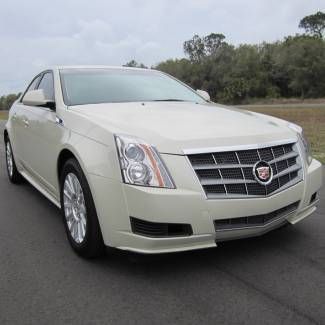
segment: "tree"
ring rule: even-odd
[[[310,35],[322,38],[325,30],[325,13],[319,11],[315,14],[304,17],[300,22],[299,27],[305,29],[306,33],[310,34]]]
[[[189,56],[190,60],[193,62],[200,62],[203,57],[204,57],[205,53],[204,45],[203,41],[200,36],[196,34],[192,39],[184,42],[183,47],[185,54]]]
[[[0,99],[0,110],[9,110],[13,103],[19,98],[20,94],[20,93],[18,94],[10,94],[6,96],[1,96]]]
[[[185,54],[189,57],[192,62],[199,62],[208,56],[215,55],[220,47],[226,43],[224,42],[225,36],[222,34],[212,33],[202,38],[196,34],[193,38],[189,40],[184,42],[183,47]]]
[[[289,92],[286,96],[300,96],[301,98],[312,97],[321,97],[325,95],[325,41],[319,38],[307,36],[298,36],[294,37],[288,37],[282,43],[277,55],[276,63],[279,71],[285,76],[286,82]]]
[[[203,41],[205,49],[205,55],[208,56],[216,54],[218,50],[225,42],[224,43],[225,36],[222,34],[214,33],[212,33],[203,38]]]
[[[137,61],[133,60],[130,61],[124,65],[122,66],[127,67],[143,68],[147,68],[145,69],[149,68],[142,63],[138,63]]]
[[[184,43],[185,52],[190,59],[168,60],[159,64],[156,68],[166,72],[185,82],[195,89],[204,89],[210,93],[212,100],[225,103],[243,103],[248,102],[253,98],[264,98],[293,97],[310,98],[325,97],[325,39],[309,35],[288,36],[284,40],[271,43],[264,43],[257,45],[244,44],[236,47],[225,43],[223,34],[211,34],[204,37],[195,36],[190,40]]]

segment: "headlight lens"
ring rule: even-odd
[[[312,157],[311,154],[309,141],[307,139],[304,133],[304,132],[298,134],[300,139],[300,141],[304,150],[304,152],[305,158],[308,164],[309,165],[310,165],[312,161]]]
[[[303,154],[306,162],[307,162],[308,165],[310,165],[312,161],[312,159],[309,141],[307,139],[304,133],[302,128],[296,124],[290,123],[288,127],[297,132],[300,144],[303,150]]]
[[[115,137],[123,178],[125,183],[136,185],[167,188],[176,188],[169,173],[160,156],[155,147],[148,144],[143,140],[133,137],[122,135],[116,135]]]

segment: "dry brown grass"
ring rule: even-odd
[[[7,120],[8,118],[8,112],[6,111],[0,111],[0,120]]]
[[[320,107],[316,108],[300,108],[302,107],[296,108],[292,107],[288,108],[284,107],[264,107],[260,106],[256,107],[253,106],[244,108],[257,112],[270,115],[284,119],[297,124],[303,127],[306,135],[307,136],[312,148],[312,152],[314,157],[325,163],[325,108]]]
[[[306,134],[311,145],[313,154],[314,157],[325,163],[325,107],[302,107],[300,106],[297,108],[291,106],[289,107],[279,107],[277,106],[273,107],[269,105],[265,106],[264,107],[260,105],[256,106],[252,105],[253,106],[245,106],[245,108],[253,111],[278,117],[292,122],[297,124],[303,127]],[[0,111],[0,120],[6,120],[8,117],[8,112],[4,111]]]

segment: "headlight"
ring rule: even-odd
[[[155,147],[148,144],[143,140],[133,137],[122,135],[116,135],[115,137],[120,163],[122,173],[124,182],[129,184],[154,187],[171,188],[176,188],[169,173],[160,156]]]
[[[291,123],[287,126],[293,130],[297,132],[299,140],[300,146],[302,147],[303,151],[304,158],[308,165],[310,165],[312,161],[312,159],[309,141],[307,139],[304,133],[302,128],[295,124]]]

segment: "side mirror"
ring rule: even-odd
[[[39,90],[32,90],[27,92],[24,96],[22,102],[24,105],[33,106],[40,106],[47,107],[53,110],[55,110],[55,102],[51,100],[47,100],[45,97],[44,92],[42,89],[37,89]]]
[[[211,101],[211,99],[209,93],[203,90],[196,90],[197,93],[207,101]]]

